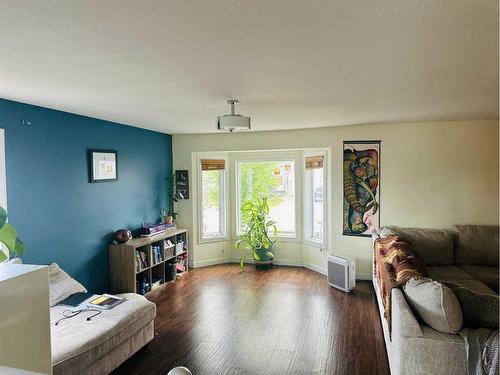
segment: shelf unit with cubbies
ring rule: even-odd
[[[170,229],[156,235],[131,239],[126,243],[109,245],[109,259],[110,285],[112,293],[124,293],[128,292],[144,294],[165,283],[168,278],[167,272],[173,264],[183,264],[184,272],[177,272],[176,277],[181,276],[188,271],[188,233],[186,229]],[[149,286],[143,289],[144,284]]]

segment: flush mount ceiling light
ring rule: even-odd
[[[243,116],[239,114],[235,114],[235,105],[240,103],[237,99],[232,99],[227,101],[229,105],[230,103],[231,109],[231,114],[224,115],[218,117],[218,121],[217,126],[219,130],[227,131],[231,132],[245,130],[250,130],[251,128],[250,121],[250,117]]]

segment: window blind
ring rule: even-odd
[[[323,154],[319,156],[310,156],[305,158],[305,164],[306,170],[312,169],[316,169],[323,168],[324,158]]]
[[[224,170],[225,168],[225,160],[223,159],[201,159],[201,166],[202,170]]]

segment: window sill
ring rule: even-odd
[[[318,248],[322,249],[326,249],[327,244],[326,246],[325,242],[321,242],[313,239],[305,239],[304,242],[304,244]]]
[[[208,243],[223,242],[228,240],[229,239],[225,236],[223,237],[214,237],[201,239],[197,242],[200,244]]]

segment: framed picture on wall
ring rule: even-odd
[[[117,151],[113,150],[107,150],[91,149],[88,150],[89,166],[89,182],[92,183],[99,182],[103,182],[118,181],[118,168]]]
[[[372,233],[380,224],[380,141],[343,141],[343,148],[343,235],[355,236],[370,237]]]
[[[176,170],[175,172],[176,190],[179,199],[189,199],[189,182],[188,171],[186,170]]]

